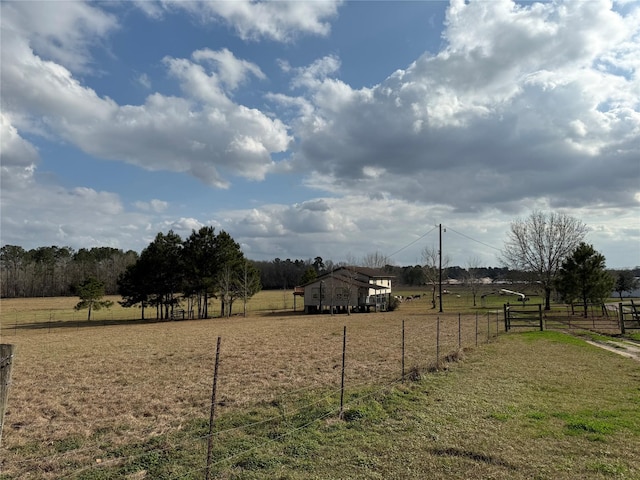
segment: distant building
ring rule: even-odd
[[[351,311],[367,312],[372,311],[387,311],[391,294],[391,279],[395,276],[387,274],[380,270],[362,267],[340,267],[306,284],[295,288],[294,295],[304,297],[304,313],[313,313],[332,312],[337,313]]]

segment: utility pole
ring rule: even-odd
[[[442,226],[443,225],[439,224],[439,312],[441,313],[443,312],[442,299]]]

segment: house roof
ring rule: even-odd
[[[373,268],[366,267],[352,266],[343,266],[337,268],[332,271],[333,273],[337,272],[341,270],[347,270],[367,276],[371,278],[395,278],[395,275],[388,274],[382,270]],[[325,274],[326,275],[330,275],[332,272]]]
[[[396,277],[378,269],[364,267],[350,266],[343,266],[335,269],[330,272],[324,274],[309,282],[300,286],[301,288],[333,277],[336,280],[349,281],[354,285],[377,289],[387,288],[360,281],[354,278],[347,277],[348,274],[340,273],[341,270],[345,270],[374,279],[388,279]]]

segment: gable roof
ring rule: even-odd
[[[387,279],[391,278],[395,278],[395,276],[387,273],[380,269],[371,268],[367,267],[351,266],[344,266],[336,268],[332,272],[334,273],[341,270],[346,270],[366,276],[370,278],[382,279],[383,278]],[[330,273],[324,275],[330,275]]]
[[[377,288],[376,284],[372,284],[347,277],[347,275],[356,274],[368,277],[370,279],[390,279],[396,277],[378,269],[354,266],[343,266],[334,269],[300,286],[300,287],[304,287],[326,279],[333,278],[336,280],[350,281],[354,284],[362,287]],[[338,273],[342,270],[345,270],[352,273]]]

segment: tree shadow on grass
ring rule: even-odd
[[[63,328],[64,329],[77,329],[90,327],[107,326],[140,325],[172,322],[185,321],[195,321],[192,319],[188,320],[176,319],[124,319],[86,320],[62,320],[39,322],[22,323],[11,325],[7,325],[3,326],[3,330],[7,331],[14,330],[46,330]]]

